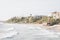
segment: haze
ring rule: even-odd
[[[50,13],[51,12],[56,11],[60,11],[60,0],[0,0],[0,20],[5,20],[15,16],[28,16],[29,14],[38,15],[49,15]]]

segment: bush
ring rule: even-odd
[[[58,24],[60,23],[60,19],[55,19],[57,20],[52,19],[54,20],[47,24],[51,26],[53,25]]]

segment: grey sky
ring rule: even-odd
[[[56,11],[60,11],[60,0],[0,0],[0,20],[4,20],[14,16],[26,16],[30,14],[30,13],[34,15],[48,15],[50,13],[48,12]]]

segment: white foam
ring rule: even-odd
[[[0,33],[0,38],[12,37],[12,36],[17,34],[17,32],[13,31],[12,32],[6,33]]]
[[[17,34],[17,33],[13,27],[9,27],[5,25],[1,25],[0,28],[1,26],[0,31],[0,38],[10,37]]]

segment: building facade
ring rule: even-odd
[[[55,19],[59,19],[60,17],[60,12],[52,12],[52,17]]]

